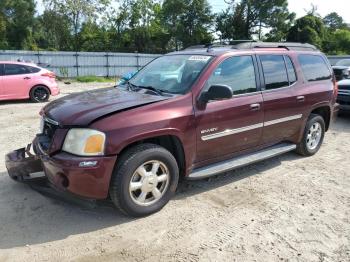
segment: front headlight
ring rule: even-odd
[[[105,139],[105,134],[99,131],[91,129],[79,128],[74,128],[69,130],[66,136],[63,146],[63,151],[77,155],[82,156],[93,156],[104,155]]]

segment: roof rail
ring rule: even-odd
[[[245,43],[241,43],[233,46],[232,48],[235,49],[248,49],[269,48],[283,48],[288,50],[301,51],[318,51],[318,49],[313,45],[305,43],[284,42],[247,42]]]

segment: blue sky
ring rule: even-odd
[[[305,9],[309,10],[312,3],[318,7],[318,12],[321,16],[325,16],[331,12],[336,12],[344,18],[347,23],[350,23],[349,0],[288,0],[289,4],[289,10],[295,12],[298,18],[306,14]],[[212,7],[214,12],[219,12],[227,7],[225,3],[224,0],[208,0]],[[42,12],[43,8],[42,4],[42,0],[37,0],[37,7],[40,13]]]

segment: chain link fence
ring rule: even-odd
[[[128,53],[86,52],[72,52],[36,51],[23,51],[5,50],[0,52],[0,61],[19,61],[33,62],[54,72],[61,77],[94,76],[100,76],[111,77],[120,76],[128,72],[135,71],[159,56],[154,54]]]

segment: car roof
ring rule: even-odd
[[[40,66],[38,66],[33,62],[26,62],[10,61],[0,61],[0,64],[16,64],[21,65],[32,66],[40,68],[38,67]]]
[[[172,52],[166,55],[184,54],[220,56],[227,53],[247,53],[269,52],[273,53],[284,52],[289,53],[293,52],[302,53],[315,53],[319,54],[320,52],[315,46],[308,44],[288,42],[244,42],[234,45],[217,45],[213,44],[205,45],[200,45],[192,46],[180,51]]]
[[[243,49],[221,48],[213,48],[209,50],[206,47],[205,49],[201,48],[202,49],[187,49],[179,51],[172,52],[165,55],[174,55],[178,54],[189,55],[197,55],[216,56],[220,56],[229,53],[235,54],[244,53],[267,53],[265,52],[274,53],[287,53],[285,54],[292,53],[315,54],[319,54],[322,52],[315,50],[310,51],[300,50],[287,50],[283,48],[270,48],[248,49]]]

